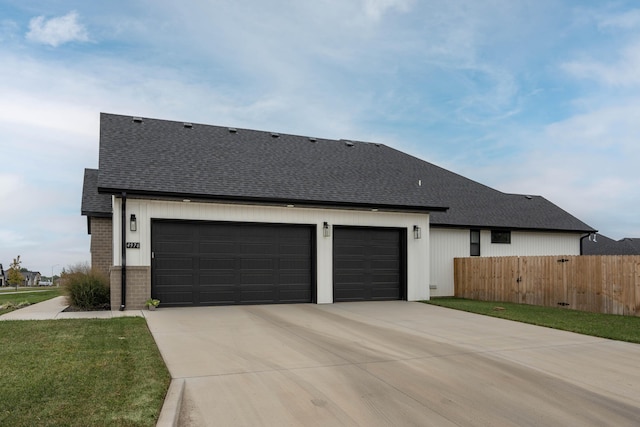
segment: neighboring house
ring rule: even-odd
[[[453,295],[453,258],[474,255],[578,255],[581,237],[596,231],[542,197],[505,194],[382,144],[289,135],[268,132],[108,114],[101,114],[99,169],[85,169],[82,212],[87,217],[91,243],[92,266],[110,275],[112,308],[141,308],[148,297],[160,298],[162,306],[312,302],[317,303],[389,299],[422,300],[434,295]]]
[[[41,278],[41,274],[38,272],[26,271],[20,272],[23,276],[23,281],[22,286],[37,286],[39,283]]]
[[[598,233],[595,239],[583,239],[582,244],[582,255],[640,255],[640,238],[624,238],[618,241],[612,239]]]
[[[23,280],[20,286],[38,286],[41,276],[40,272],[22,271]],[[0,286],[9,286],[8,281],[8,270],[4,270],[2,264],[0,264]]]

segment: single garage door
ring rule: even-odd
[[[367,227],[341,227],[335,226],[334,231],[333,263],[334,267],[334,302],[355,301],[386,300],[406,299],[406,266],[405,261],[406,229],[373,228]]]
[[[172,221],[155,220],[152,224],[152,297],[160,299],[162,306],[223,305],[286,303],[305,303],[313,301],[312,226],[258,224],[252,223]]]

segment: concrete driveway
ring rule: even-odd
[[[162,309],[144,314],[173,378],[185,378],[184,397],[180,420],[182,426],[284,426],[289,425],[320,426],[349,425],[490,426],[636,426],[640,424],[640,346],[596,338],[461,312],[418,303],[396,301],[315,305],[311,304]]]

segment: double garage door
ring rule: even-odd
[[[163,306],[180,306],[303,303],[315,302],[315,227],[303,225],[224,222],[178,221],[157,220],[152,222],[152,296],[161,300]],[[404,273],[402,247],[403,234],[397,229],[335,227],[334,232],[334,301],[348,301],[404,298]]]

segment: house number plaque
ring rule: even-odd
[[[140,247],[140,243],[138,242],[126,242],[126,248],[129,249],[139,249]]]

